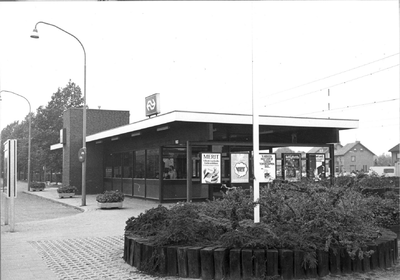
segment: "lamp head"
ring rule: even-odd
[[[33,33],[29,36],[32,38],[39,39],[39,37],[37,29],[36,28],[31,32]]]

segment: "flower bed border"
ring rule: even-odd
[[[75,192],[71,193],[58,193],[60,199],[61,198],[73,198],[71,197],[75,196]]]
[[[123,203],[122,201],[120,202],[97,202],[98,207],[102,209],[108,209],[117,208],[121,208],[123,207]]]
[[[275,250],[244,248],[231,249],[219,247],[181,247],[177,246],[157,247],[149,244],[148,240],[135,236],[125,235],[124,242],[124,251],[123,260],[139,270],[145,270],[149,267],[155,267],[155,272],[162,275],[208,279],[239,279],[262,278],[269,276],[280,275],[281,279],[295,279],[307,277],[321,277],[331,274],[338,275],[343,274],[368,272],[379,268],[383,269],[391,267],[398,259],[398,246],[397,237],[391,236],[383,236],[377,240],[376,244],[369,245],[367,249],[376,251],[368,258],[360,259],[356,257],[353,261],[344,248],[340,249],[340,253],[335,255],[331,249],[328,253],[321,249],[316,252],[318,266],[314,269],[302,267],[304,252],[302,251],[281,249]],[[155,255],[158,259],[156,263]]]

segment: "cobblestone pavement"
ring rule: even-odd
[[[58,279],[72,280],[79,279],[83,280],[92,279],[100,279],[119,280],[132,279],[131,273],[118,264],[121,257],[121,252],[123,249],[123,240],[122,236],[115,236],[111,237],[83,238],[72,239],[34,241],[28,242],[38,250],[48,266],[57,275]]]

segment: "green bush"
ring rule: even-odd
[[[305,251],[305,260],[311,267],[316,264],[315,249],[335,250],[344,246],[353,258],[357,253],[360,258],[371,253],[362,249],[374,241],[381,235],[381,227],[390,224],[394,217],[398,217],[398,210],[393,199],[387,199],[376,196],[367,196],[362,193],[356,179],[345,179],[339,181],[335,186],[330,186],[328,181],[291,183],[278,183],[270,187],[260,187],[260,223],[253,223],[254,206],[252,190],[245,190],[241,188],[234,188],[229,190],[224,194],[222,199],[200,203],[180,203],[170,208],[162,206],[148,210],[137,217],[130,218],[126,223],[125,234],[132,234],[147,238],[156,245],[216,245],[230,248],[237,247],[260,247],[272,249],[296,249]]]
[[[43,182],[30,182],[30,188],[45,188],[46,184]]]
[[[115,191],[106,191],[102,194],[97,195],[96,197],[96,201],[101,203],[114,202],[120,202],[124,201],[124,194],[117,190]]]
[[[62,186],[58,187],[57,192],[60,193],[75,193],[77,190],[78,189],[74,186],[64,185],[66,186]]]

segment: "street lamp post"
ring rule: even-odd
[[[84,54],[84,94],[83,99],[84,97],[83,116],[83,127],[82,138],[83,136],[82,145],[82,149],[86,155],[86,53],[85,49],[83,45],[77,37],[61,28],[53,24],[48,23],[41,21],[40,21],[36,23],[35,27],[31,36],[31,38],[38,39],[39,37],[37,29],[38,24],[43,24],[51,26],[56,28],[71,36],[77,40],[81,46],[83,50]],[[86,206],[86,156],[82,162],[82,206]]]
[[[31,105],[28,99],[21,95],[11,91],[5,90],[1,90],[0,93],[0,103],[1,101],[1,93],[3,92],[7,92],[18,96],[21,97],[27,101],[29,106],[29,111],[28,124],[29,122],[28,129],[28,174],[27,178],[28,184],[28,191],[30,191],[30,182],[31,170],[30,172],[31,166]],[[0,134],[0,144],[1,142],[1,132]],[[1,165],[1,158],[0,160],[0,167]],[[1,167],[0,169],[0,174],[1,172]],[[1,114],[0,117],[1,119]]]

